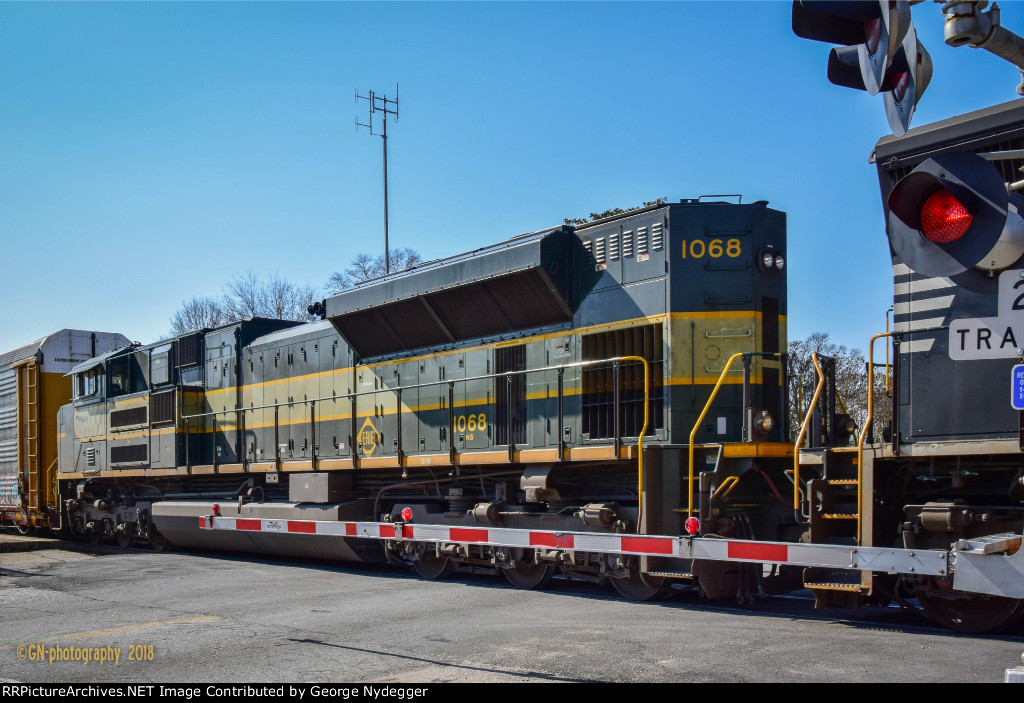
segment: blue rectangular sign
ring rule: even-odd
[[[1018,364],[1013,367],[1011,377],[1011,408],[1018,410],[1024,410],[1024,364]]]

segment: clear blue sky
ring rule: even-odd
[[[798,39],[790,31],[789,2],[548,3],[0,3],[0,240],[2,248],[0,351],[66,326],[118,332],[147,343],[166,334],[171,313],[190,295],[215,295],[226,280],[246,268],[320,286],[357,253],[382,251],[381,140],[353,127],[366,111],[353,92],[401,90],[401,120],[389,128],[391,246],[411,246],[429,259],[449,255],[606,208],[715,193],[741,193],[746,201],[765,199],[789,217],[790,339],[824,329],[841,343],[864,349],[870,335],[882,329],[891,299],[891,273],[876,174],[867,159],[876,140],[888,133],[881,98],[830,85],[824,76],[829,45]],[[936,73],[913,122],[918,125],[1016,98],[1014,67],[982,51],[944,46],[940,8],[929,1],[913,8],[920,37],[933,56]],[[1024,3],[1005,2],[1003,24],[1024,34]]]

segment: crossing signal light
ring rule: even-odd
[[[827,65],[827,77],[832,84],[866,91],[873,96],[882,92],[888,121],[894,133],[900,137],[907,131],[915,108],[931,78],[932,64],[930,56],[918,40],[912,21],[908,0],[795,0],[793,4],[792,23],[794,33],[801,37],[823,42],[845,45],[831,49]]]
[[[1008,191],[1002,176],[995,166],[980,156],[965,152],[952,152],[938,155],[927,160],[898,182],[888,196],[888,234],[891,247],[901,261],[918,273],[938,277],[950,277],[966,287],[983,291],[994,273],[1014,265],[1024,254],[1024,197]]]

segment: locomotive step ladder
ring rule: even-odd
[[[811,410],[817,407],[824,390],[836,397],[832,376],[824,372],[817,353],[812,353],[812,360],[818,378],[814,394],[794,445],[794,462],[793,473],[795,514],[808,525],[807,536],[811,543],[865,545],[861,522],[861,506],[863,497],[860,446],[803,448],[811,423],[819,417]],[[872,573],[868,572],[837,569],[806,568],[803,575],[804,586],[812,591],[819,606],[857,605],[863,595],[870,595],[872,588]],[[801,482],[801,468],[818,475]],[[832,408],[831,396],[825,406]]]

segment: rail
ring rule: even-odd
[[[557,403],[558,459],[565,460],[566,441],[563,430],[564,420],[564,374],[569,369],[611,365],[613,372],[613,420],[614,430],[612,440],[615,456],[619,455],[623,440],[620,423],[620,368],[623,362],[636,362],[642,364],[644,377],[643,422],[637,441],[638,463],[638,500],[641,504],[644,477],[643,456],[643,440],[649,425],[650,395],[650,373],[648,361],[640,356],[626,355],[597,360],[591,360],[524,370],[505,371],[457,379],[448,379],[381,389],[255,406],[234,408],[202,413],[180,414],[185,424],[185,463],[190,466],[190,449],[191,421],[211,417],[214,438],[217,431],[217,416],[234,414],[244,434],[245,413],[273,409],[275,442],[274,461],[279,470],[282,462],[279,440],[280,408],[310,405],[311,467],[317,469],[316,404],[347,399],[351,406],[350,418],[353,442],[357,436],[357,401],[358,397],[390,392],[395,395],[397,404],[396,454],[400,466],[405,453],[402,444],[402,393],[409,390],[448,385],[448,435],[449,458],[454,465],[456,453],[454,438],[456,431],[454,384],[505,378],[510,387],[514,376],[552,372],[557,372]],[[514,397],[510,391],[507,395],[507,428],[509,461],[514,461],[516,446],[514,428]],[[351,450],[354,465],[358,458],[354,445]],[[212,453],[213,465],[218,465],[215,447]],[[243,448],[240,444],[238,456],[244,462]]]
[[[799,476],[800,472],[799,451],[814,414],[811,410],[816,407],[818,401],[825,382],[825,378],[818,360],[818,352],[812,352],[811,358],[819,379],[811,401],[808,407],[808,411],[801,425],[800,431],[794,445],[794,466],[793,470],[794,502],[794,511],[799,514],[800,510]]]

